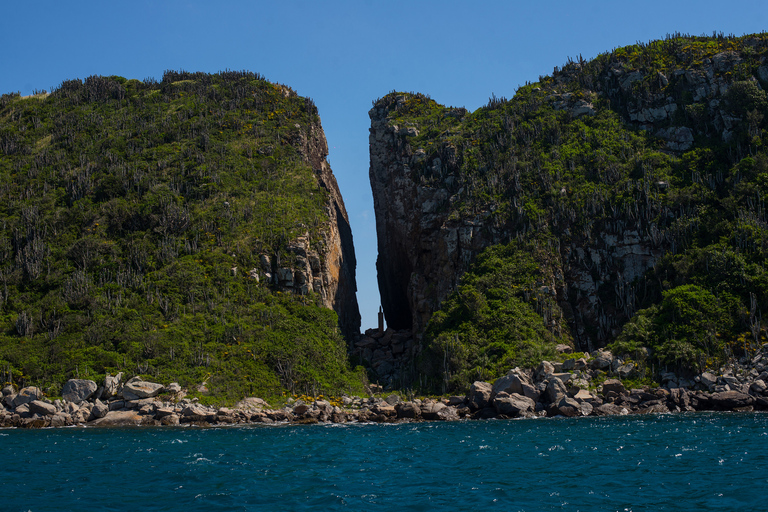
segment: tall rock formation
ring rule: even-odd
[[[369,113],[371,120],[370,139],[370,180],[373,193],[378,245],[377,274],[383,309],[389,326],[395,329],[412,329],[417,333],[423,329],[431,314],[450,291],[455,288],[461,276],[481,249],[509,238],[509,231],[489,228],[484,221],[486,212],[466,217],[450,216],[446,207],[456,186],[455,170],[456,166],[455,148],[446,147],[444,159],[437,156],[427,163],[425,150],[411,147],[408,140],[418,134],[418,128],[413,126],[400,126],[390,121],[390,114],[405,106],[408,95],[390,95],[378,102]],[[423,183],[413,166],[426,164],[438,175],[446,177],[439,185]]]
[[[309,135],[300,134],[296,142],[305,160],[313,169],[319,185],[329,194],[325,210],[329,220],[327,228],[323,233],[324,242],[320,253],[310,250],[305,236],[289,246],[289,250],[300,256],[297,260],[299,265],[293,277],[294,288],[300,292],[309,289],[319,293],[325,306],[335,310],[339,317],[339,326],[346,338],[351,341],[359,333],[361,320],[356,295],[356,261],[352,235],[347,212],[335,177],[326,159],[328,152],[327,142],[318,116],[317,122],[310,126]]]
[[[569,329],[578,348],[589,351],[614,339],[639,307],[671,285],[660,277],[646,278],[665,254],[679,254],[707,234],[700,231],[703,213],[729,207],[727,202],[711,202],[732,193],[741,178],[726,170],[753,151],[767,111],[763,87],[768,86],[767,39],[761,35],[735,39],[671,37],[663,41],[614,50],[591,61],[572,62],[534,84],[522,87],[510,101],[493,97],[487,106],[469,114],[465,109],[443,107],[422,94],[392,93],[376,102],[370,112],[370,179],[374,198],[379,252],[377,267],[383,308],[389,325],[397,329],[411,328],[418,334],[484,248],[513,240],[536,240],[552,249],[545,279],[532,284],[532,291],[555,296],[562,315],[544,319],[556,329]],[[724,167],[711,161],[716,154]]]

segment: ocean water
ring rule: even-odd
[[[498,420],[439,423],[227,427],[223,428],[173,428],[0,430],[0,459],[5,467],[1,474],[1,511],[156,510],[204,511],[301,510],[363,510],[647,511],[768,510],[768,414],[693,414],[567,419]]]

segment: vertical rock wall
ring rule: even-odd
[[[291,265],[285,265],[266,256],[262,258],[262,267],[272,281],[285,290],[302,294],[313,291],[321,297],[323,305],[336,311],[339,317],[339,327],[346,338],[351,341],[359,334],[361,320],[356,295],[356,262],[351,229],[348,217],[337,182],[327,161],[328,149],[326,139],[319,121],[311,126],[308,134],[301,134],[292,144],[300,150],[305,161],[313,168],[318,184],[329,194],[325,208],[329,221],[323,232],[323,242],[317,247],[311,246],[308,235],[299,237],[288,245],[287,250],[293,256]]]

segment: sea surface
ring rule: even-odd
[[[494,420],[440,423],[261,426],[210,428],[73,428],[32,430],[0,429],[1,511],[151,511],[355,510],[656,511],[768,511],[768,414],[737,413],[691,414],[569,419]]]

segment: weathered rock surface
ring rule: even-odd
[[[108,406],[102,402],[97,398],[94,402],[93,408],[91,409],[89,419],[94,420],[99,419],[104,417],[108,414],[109,410]]]
[[[491,399],[493,389],[491,384],[480,381],[476,381],[471,386],[468,397],[468,405],[473,410],[479,410],[488,406]]]
[[[16,394],[12,400],[13,407],[19,407],[20,405],[27,404],[42,397],[42,391],[37,387],[31,386],[23,388]]]
[[[511,394],[525,395],[523,387],[525,385],[531,386],[531,382],[525,374],[516,368],[504,376],[495,381],[492,390],[494,394],[505,392]]]
[[[620,380],[614,379],[607,379],[603,384],[603,393],[606,394],[610,392],[615,392],[613,393],[621,394],[626,391],[624,386]]]
[[[122,396],[128,400],[134,400],[154,397],[164,390],[164,386],[161,384],[131,379],[122,387]]]
[[[90,422],[91,425],[96,426],[109,426],[111,427],[122,426],[141,425],[149,423],[151,419],[145,416],[140,415],[137,411],[110,411],[103,417]]]
[[[493,406],[498,414],[510,417],[515,417],[532,415],[535,409],[535,401],[517,393],[509,393],[502,391],[493,398]]]
[[[64,385],[62,389],[62,398],[70,402],[78,404],[83,401],[88,400],[98,389],[97,383],[91,380],[79,379],[69,379]]]
[[[28,403],[30,413],[34,414],[38,414],[46,416],[52,416],[57,413],[56,407],[52,404],[48,403],[38,400],[34,400]]]
[[[117,395],[120,390],[120,385],[122,378],[122,372],[120,372],[116,375],[112,376],[108,373],[106,374],[105,379],[104,388],[102,394],[102,398],[109,398]]]
[[[358,337],[352,347],[351,356],[364,362],[373,372],[378,382],[388,388],[399,388],[414,380],[413,366],[412,362],[418,354],[419,345],[415,341],[409,330],[401,330],[387,329],[383,332],[379,332],[378,329],[369,329],[362,336]]]

